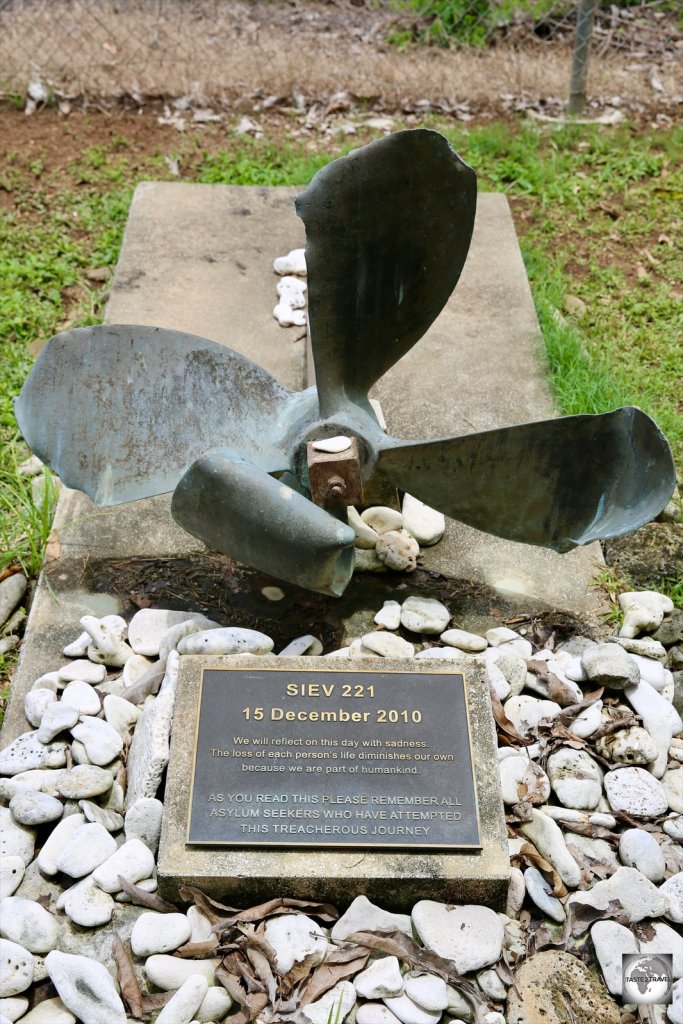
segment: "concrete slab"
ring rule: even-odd
[[[192,884],[219,898],[260,901],[274,894],[300,898],[327,899],[345,906],[355,895],[364,894],[389,909],[407,911],[420,899],[482,903],[500,909],[504,907],[510,868],[496,753],[496,738],[485,672],[470,661],[450,662],[381,661],[380,669],[416,672],[462,672],[466,678],[476,793],[479,810],[481,849],[456,851],[361,848],[294,848],[190,846],[185,842],[191,794],[191,772],[196,732],[199,688],[203,669],[235,665],[234,660],[214,657],[183,657],[179,676],[158,863],[159,890],[166,898],[176,898],[180,884]],[[348,672],[349,664],[336,659],[259,657],[258,666],[325,671]],[[378,670],[377,659],[359,659],[351,663],[355,670]],[[257,777],[252,783],[264,792],[269,792],[268,777]],[[305,726],[297,726],[298,732],[305,735]],[[215,785],[220,789],[220,771]]]
[[[272,316],[276,283],[272,260],[304,242],[304,229],[293,208],[294,189],[147,182],[137,188],[105,318],[110,322],[155,324],[183,329],[227,344],[255,360],[292,388],[303,387],[305,375],[303,331],[280,328]],[[500,195],[480,195],[471,254],[455,294],[425,337],[376,387],[392,433],[408,438],[440,436],[541,418],[553,413],[539,350],[539,330],[506,199]],[[80,492],[62,491],[55,523],[61,544],[61,558],[39,582],[3,732],[7,742],[26,728],[22,698],[40,673],[62,665],[61,646],[77,635],[79,616],[132,608],[130,594],[160,572],[153,559],[198,558],[206,549],[172,522],[168,494],[131,505],[100,510]],[[581,614],[595,609],[599,601],[588,588],[599,553],[597,544],[565,556],[499,540],[451,521],[444,542],[425,552],[425,566],[455,578],[517,590],[516,610],[530,615],[549,607]],[[127,593],[116,593],[106,567],[140,559],[140,574]],[[320,618],[328,622],[335,614],[326,607]]]

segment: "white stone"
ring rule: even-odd
[[[75,1024],[76,1018],[74,1014],[68,1009],[65,1006],[59,997],[54,997],[43,1001],[21,1019],[21,1024]]]
[[[18,737],[0,752],[0,775],[13,776],[30,770],[60,768],[66,764],[66,744],[60,741],[46,745],[37,740],[37,732],[25,732]]]
[[[94,685],[101,683],[106,679],[106,666],[99,664],[94,664],[89,660],[85,659],[74,661],[64,666],[58,670],[58,678],[63,683],[67,683],[75,680],[79,680]]]
[[[0,1012],[10,1021],[15,1022],[25,1014],[28,1009],[29,1002],[28,998],[21,996],[15,996],[13,997],[5,997],[0,1000]]]
[[[628,655],[636,664],[639,670],[640,681],[645,682],[652,686],[660,692],[663,690],[666,680],[666,670],[664,665],[659,661],[632,653]]]
[[[601,726],[601,714],[603,706],[602,700],[597,700],[575,717],[568,727],[569,731],[580,738],[588,738]]]
[[[461,629],[452,628],[443,632],[440,637],[441,641],[446,644],[465,652],[476,653],[486,650],[487,642],[485,638],[477,634],[474,634]]]
[[[540,699],[524,694],[508,699],[505,705],[505,714],[524,738],[529,738],[543,721],[550,721],[558,715],[561,710],[560,705],[553,701]]]
[[[337,454],[348,450],[352,444],[352,438],[345,435],[338,435],[333,437],[314,440],[312,444],[314,450],[333,454]],[[296,282],[299,287],[303,282]],[[278,287],[279,290],[280,285],[284,283],[285,278]]]
[[[265,930],[265,938],[275,951],[275,966],[279,974],[284,975],[296,964],[309,957],[319,963],[324,960],[329,944],[323,930],[316,922],[304,915],[283,915],[267,919]]]
[[[633,639],[641,633],[651,633],[656,631],[664,617],[663,607],[648,606],[634,601],[625,608],[624,620],[619,632],[619,638]]]
[[[91,716],[82,716],[79,724],[72,729],[72,736],[84,745],[88,757],[93,764],[99,766],[110,764],[121,752],[123,748],[123,741],[121,736],[107,721]]]
[[[462,660],[463,652],[451,647],[432,647],[423,649],[415,654],[415,658],[421,660],[443,660],[458,661]]]
[[[104,698],[103,704],[105,720],[124,740],[133,728],[141,715],[141,709],[127,700],[114,694],[107,694]]]
[[[419,1006],[411,999],[407,995],[383,1000],[385,1004],[403,1024],[438,1024],[441,1018],[441,1012],[426,1010]]]
[[[196,974],[201,974],[210,986],[216,985],[215,970],[222,962],[221,958],[214,958],[199,960],[184,960],[168,954],[154,954],[145,961],[145,973],[150,983],[164,991],[172,991],[177,989],[189,978]]]
[[[599,881],[588,891],[572,893],[569,898],[570,905],[577,903],[584,904],[599,911],[607,910],[610,903],[616,900],[621,904],[620,917],[632,923],[651,917],[658,917],[664,914],[668,905],[667,897],[662,895],[655,885],[634,868],[621,867],[607,879]]]
[[[636,818],[650,818],[665,814],[668,806],[667,794],[662,785],[652,774],[645,769],[636,766],[616,769],[607,773],[604,778],[604,789],[611,808],[615,812],[624,812]]]
[[[279,656],[284,657],[317,656],[321,654],[323,650],[323,645],[317,637],[309,634],[297,638],[290,642],[283,650],[279,652]]]
[[[90,634],[84,630],[76,640],[65,646],[62,653],[67,657],[74,658],[83,658],[87,655],[87,651],[92,641]]]
[[[379,536],[375,549],[375,555],[383,565],[396,571],[412,572],[416,568],[419,555],[419,544],[404,530],[398,531],[389,531]]]
[[[398,601],[390,600],[384,602],[383,606],[374,617],[374,623],[388,630],[397,630],[400,625],[400,619],[401,607]]]
[[[518,633],[506,627],[495,627],[486,631],[486,638],[489,644],[493,647],[501,647],[513,651],[520,656],[524,658],[531,658],[533,654],[533,648],[530,642],[523,637]]]
[[[36,728],[40,725],[43,716],[48,707],[57,700],[57,695],[55,691],[45,688],[40,688],[26,692],[24,700],[24,709],[25,715],[30,724]]]
[[[89,957],[65,953],[55,950],[48,954],[45,962],[48,974],[62,1001],[76,1016],[84,1024],[126,1024],[126,1013],[121,999],[116,989],[114,981],[105,966]]]
[[[415,646],[394,633],[383,631],[377,631],[361,637],[361,645],[362,649],[386,658],[395,659],[406,659],[413,658],[415,654]]]
[[[134,616],[129,625],[128,632],[128,642],[135,653],[150,657],[155,657],[159,655],[160,645],[162,639],[169,629],[192,618],[192,613],[180,611],[152,609],[141,609]]]
[[[664,662],[666,661],[667,653],[666,649],[661,642],[651,637],[647,637],[640,639],[632,639],[617,637],[609,638],[609,642],[617,642],[627,653],[638,655],[644,658],[650,658]]]
[[[71,800],[88,799],[102,795],[108,792],[112,786],[112,777],[110,772],[101,767],[84,764],[75,767],[65,772],[57,782],[57,791],[64,797]]]
[[[525,886],[530,898],[542,913],[553,920],[562,923],[566,918],[566,913],[563,906],[559,900],[551,894],[552,888],[540,872],[535,867],[529,867],[524,871]]]
[[[670,920],[679,924],[683,923],[683,871],[681,871],[666,880],[660,887],[659,891],[668,901],[668,907],[664,915]]]
[[[683,731],[683,720],[673,706],[660,694],[646,683],[639,682],[636,686],[626,688],[625,695],[638,715],[642,717],[642,723],[657,747],[657,757],[650,765],[651,773],[661,779],[666,769],[671,738]]]
[[[186,637],[198,632],[220,628],[220,624],[198,613],[193,613],[184,621],[172,626],[164,633],[159,642],[159,660],[165,660],[171,652],[177,649],[177,645]]]
[[[93,879],[105,892],[114,893],[120,891],[121,887],[119,876],[134,884],[152,875],[155,865],[153,854],[141,840],[134,838],[127,841],[119,848],[93,872]]]
[[[638,828],[631,828],[622,833],[619,843],[619,855],[622,862],[625,866],[636,868],[651,881],[656,882],[660,881],[664,878],[665,870],[665,859],[663,851],[652,833]]]
[[[30,952],[36,954],[44,954],[56,947],[58,934],[58,925],[55,917],[35,901],[17,896],[9,896],[0,902],[0,933],[2,937],[20,945]]]
[[[57,909],[63,909],[66,915],[77,925],[87,928],[97,927],[107,923],[111,920],[115,907],[114,901],[111,896],[94,883],[92,877],[88,876],[63,892],[57,902]]]
[[[445,531],[445,518],[443,514],[427,505],[418,499],[406,493],[402,504],[403,524],[405,529],[414,537],[421,547],[427,547],[435,544],[441,540]]]
[[[581,882],[581,869],[569,852],[562,831],[553,819],[536,808],[531,808],[532,820],[521,824],[520,831],[535,845],[538,850],[555,868],[566,886],[574,888]]]
[[[26,867],[33,858],[35,843],[35,832],[16,822],[13,818],[9,808],[0,807],[0,862],[6,858],[20,857]]]
[[[347,506],[347,513],[348,524],[354,531],[356,537],[355,542],[355,547],[362,549],[374,551],[379,535],[371,526],[364,522],[357,510],[352,506]]]
[[[334,925],[331,932],[332,942],[340,942],[356,931],[370,931],[384,929],[389,929],[401,931],[410,937],[412,933],[411,919],[409,915],[391,913],[372,903],[365,896],[361,895],[354,899],[350,906]]]
[[[544,803],[550,795],[550,783],[546,774],[541,767],[524,755],[507,756],[500,762],[499,767],[503,799],[506,804],[511,805],[527,800],[533,803]]]
[[[591,928],[591,937],[604,979],[610,994],[622,996],[622,955],[639,952],[638,945],[634,935],[629,929],[613,921],[597,921]]]
[[[505,701],[509,696],[511,692],[511,687],[501,670],[495,662],[486,662],[486,673],[489,685],[501,702]]]
[[[560,803],[567,807],[588,810],[595,810],[602,795],[602,773],[597,764],[586,751],[563,747],[553,752],[548,759],[547,768],[551,785]]]
[[[400,995],[403,991],[403,978],[401,974],[399,962],[397,956],[383,956],[373,962],[363,971],[354,977],[354,985],[358,995],[367,999],[380,999]]]
[[[664,953],[671,953],[673,957],[673,978],[680,979],[683,974],[683,935],[666,923],[661,921],[654,921],[649,924],[655,935],[650,935],[650,929],[644,930],[639,937],[640,953],[654,955]]]
[[[407,975],[405,981],[405,994],[415,1003],[424,1010],[432,1012],[440,1012],[448,1006],[448,996],[446,982],[438,976],[427,974]]]
[[[646,730],[639,726],[632,726],[600,737],[597,741],[596,746],[597,753],[612,762],[627,765],[636,765],[647,764],[654,761],[657,756],[657,746]]]
[[[305,310],[301,309],[294,309],[288,302],[280,300],[273,309],[273,315],[283,327],[296,326],[304,327],[307,322],[307,316]]]
[[[292,309],[306,309],[306,295],[307,287],[306,282],[294,276],[288,275],[282,277],[275,287],[281,303],[288,305]],[[351,443],[350,437],[338,437],[312,442],[315,450],[331,452],[339,452],[347,450]],[[323,445],[329,442],[333,443],[328,447],[319,448],[318,445]],[[341,446],[344,441],[346,446]]]
[[[597,685],[621,689],[628,685],[638,684],[640,673],[634,658],[625,651],[618,645],[606,643],[588,649],[581,655],[581,663],[588,679]]]
[[[126,805],[128,810],[138,800],[143,797],[155,797],[164,770],[168,762],[170,749],[169,744],[175,696],[173,689],[168,689],[147,704],[136,726],[128,753]]]
[[[191,925],[186,916],[180,913],[163,913],[150,912],[141,914],[134,924],[131,936],[131,947],[134,954],[139,957],[147,957],[153,954],[170,952],[177,949],[189,940],[191,933]]]
[[[361,514],[361,519],[365,523],[379,536],[391,531],[400,531],[403,527],[403,517],[401,513],[394,509],[383,506],[375,506],[365,509]]]
[[[446,958],[454,961],[458,972],[462,974],[483,968],[495,963],[501,955],[504,936],[503,924],[497,914],[490,908],[476,905],[457,906],[450,908],[445,904],[423,899],[413,907],[412,918],[415,928],[424,945]]]
[[[40,726],[37,732],[37,738],[41,743],[49,744],[62,732],[72,729],[78,721],[79,713],[77,709],[59,701],[51,704],[46,708],[41,720]]]
[[[122,637],[120,627],[110,625],[106,622],[93,616],[86,615],[80,619],[80,624],[92,639],[87,651],[88,659],[97,664],[117,668],[124,666],[127,660],[134,654],[131,648]]]
[[[683,1024],[683,980],[679,980],[674,983],[672,990],[672,1002],[667,1008],[667,1018],[671,1024]]]
[[[232,1000],[224,987],[219,985],[209,987],[206,995],[202,1001],[195,1015],[195,1019],[201,1024],[210,1024],[210,1022],[220,1022],[226,1016],[232,1005]]]
[[[0,858],[0,900],[13,895],[21,883],[24,876],[25,866],[26,866],[23,858],[17,855],[7,855]]]
[[[35,959],[29,951],[16,943],[0,937],[0,997],[4,998],[17,995],[26,990],[33,983],[35,970]]]
[[[75,680],[67,684],[62,694],[61,701],[61,706],[75,708],[80,715],[98,715],[101,709],[101,701],[98,694],[91,685],[80,680]]]
[[[301,1018],[307,1024],[329,1024],[330,1020],[341,1023],[347,1017],[355,1002],[356,996],[353,984],[347,981],[342,981],[316,1001],[309,1004],[300,1010]]]
[[[177,649],[179,654],[184,655],[201,654],[224,655],[232,655],[246,652],[258,655],[268,654],[272,651],[274,644],[271,638],[257,631],[238,627],[225,627],[191,634],[180,642]]]
[[[678,813],[683,813],[683,768],[680,767],[667,770],[662,777],[661,783],[666,794],[668,801],[669,810]]]
[[[61,849],[56,859],[57,870],[62,872],[73,878],[81,878],[91,873],[96,868],[107,860],[117,849],[116,841],[107,830],[97,823],[87,823],[78,828]]]
[[[511,918],[515,918],[521,909],[524,901],[525,893],[525,885],[524,876],[520,868],[512,866],[511,868],[510,881],[506,900],[505,915]]]
[[[57,825],[52,831],[43,845],[37,857],[37,865],[42,873],[51,876],[56,874],[58,870],[57,862],[62,850],[70,840],[77,830],[85,824],[85,817],[78,812],[61,819]]]
[[[16,823],[23,826],[31,828],[60,819],[64,809],[62,802],[53,797],[44,793],[27,789],[26,792],[17,792],[10,801],[9,808]]]
[[[42,674],[32,685],[32,690],[37,690],[45,688],[51,690],[56,694],[61,687],[58,670]]]
[[[387,573],[387,566],[378,556],[376,550],[368,550],[355,547],[354,573],[360,572]]]
[[[368,1002],[359,1007],[356,1014],[356,1024],[401,1024],[399,1019],[388,1007],[381,1003],[377,1002]]]
[[[401,609],[401,622],[404,627],[412,632],[420,634],[439,635],[445,631],[450,620],[450,611],[438,600],[414,595],[407,598],[403,603]]]
[[[655,591],[638,591],[634,592],[625,592],[619,595],[619,604],[624,611],[635,605],[651,609],[660,609],[664,615],[670,615],[674,609],[673,601],[667,596]]]
[[[276,273],[280,275],[285,275],[292,274],[300,276],[306,276],[305,248],[298,248],[292,250],[285,256],[277,258],[274,262],[273,266]]]
[[[190,942],[194,943],[204,941],[210,938],[213,934],[211,921],[199,908],[193,905],[187,909],[187,917],[191,927]]]
[[[138,838],[155,854],[157,849],[161,830],[163,811],[163,804],[155,798],[140,798],[129,808],[125,816],[125,833],[126,839]]]

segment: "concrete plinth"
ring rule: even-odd
[[[192,781],[191,771],[197,725],[198,696],[202,670],[236,665],[234,659],[196,656],[181,659],[158,864],[159,891],[167,898],[176,899],[181,884],[194,884],[214,897],[257,901],[277,895],[328,900],[343,905],[360,893],[392,910],[409,910],[418,899],[483,903],[502,910],[507,892],[510,868],[497,763],[495,731],[485,670],[468,660],[448,662],[380,661],[380,667],[418,673],[464,673],[467,685],[472,756],[479,813],[481,850],[382,850],[370,847],[294,848],[192,846],[186,840]],[[258,666],[325,672],[324,680],[332,678],[329,673],[378,668],[378,659],[360,659],[345,663],[331,658],[258,658]],[[245,789],[264,794],[270,791],[268,776],[246,776]],[[216,768],[216,789],[221,789],[220,762]],[[306,727],[296,725],[296,733],[303,735]],[[233,737],[225,736],[225,744],[229,746]]]
[[[304,229],[293,208],[294,189],[147,182],[136,191],[107,310],[108,322],[153,324],[186,330],[225,343],[257,361],[292,389],[305,386],[305,342],[301,328],[282,329],[271,315],[276,299],[273,259],[304,243]],[[480,195],[471,252],[461,280],[449,303],[425,337],[376,387],[392,434],[408,438],[444,436],[551,416],[552,406],[540,352],[539,330],[506,199],[500,195]],[[78,636],[80,615],[129,610],[149,580],[141,567],[139,580],[123,591],[113,583],[118,565],[145,561],[147,575],[165,573],[164,560],[194,559],[206,549],[172,522],[169,495],[100,511],[82,494],[66,490],[60,498],[55,524],[61,544],[61,558],[50,566],[49,583],[40,578],[3,733],[7,742],[27,728],[23,713],[23,697],[39,674],[64,664],[60,646]],[[425,565],[447,575],[513,591],[516,612],[532,615],[549,607],[581,614],[594,611],[599,602],[589,587],[600,549],[596,544],[564,556],[491,537],[450,521],[444,542],[425,551]],[[144,595],[155,604],[154,587]]]

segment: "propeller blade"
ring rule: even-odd
[[[192,465],[179,482],[172,499],[172,514],[177,523],[207,545],[268,574],[317,592],[339,596],[344,590],[353,573],[355,533],[352,528],[334,517],[282,482],[267,474],[237,453],[227,448],[218,448],[205,454]]]
[[[267,473],[288,468],[284,445],[288,425],[303,402],[260,367],[243,356],[212,341],[176,331],[150,327],[111,324],[71,330],[53,337],[43,349],[15,404],[16,417],[28,446],[58,473],[65,485],[85,491],[99,506],[113,505],[173,490],[183,473],[201,453],[222,444],[234,444]]]
[[[497,536],[566,552],[576,546],[630,532],[650,521],[666,506],[675,486],[675,469],[669,445],[656,424],[637,408],[625,407],[604,415],[579,415],[428,442],[406,442],[390,439],[379,455],[378,470],[402,488],[450,517]]]
[[[443,308],[459,278],[470,246],[476,206],[476,179],[474,171],[460,159],[445,138],[434,131],[419,129],[395,134],[361,148],[321,169],[295,203],[306,228],[310,334],[322,416],[331,416],[350,401],[366,406],[368,389],[420,339]]]

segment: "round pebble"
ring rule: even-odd
[[[592,810],[596,808],[602,796],[602,771],[586,751],[569,748],[561,748],[551,754],[548,760],[547,770],[551,785],[559,801],[566,807],[578,809]]]
[[[619,843],[619,855],[622,862],[625,866],[636,868],[647,878],[655,883],[664,879],[665,869],[665,859],[662,849],[653,834],[642,829],[632,828],[622,833]]]
[[[36,827],[57,820],[62,816],[64,806],[59,800],[45,793],[27,790],[23,793],[16,793],[10,801],[9,808],[15,821],[23,826]]]
[[[107,860],[117,849],[116,842],[110,834],[102,825],[95,823],[86,823],[76,830],[60,851],[56,859],[57,870],[62,872],[73,878],[80,878],[91,873],[96,868]]]
[[[417,634],[440,635],[444,632],[450,620],[450,612],[442,603],[435,599],[418,596],[410,596],[403,603],[401,609],[401,624],[408,630]]]
[[[664,814],[668,807],[667,793],[661,783],[648,770],[636,766],[617,769],[607,773],[604,778],[604,789],[611,808],[614,812],[623,812],[637,818],[651,818]]]
[[[398,531],[389,531],[379,536],[375,549],[376,556],[384,566],[393,570],[411,572],[415,570],[419,553],[419,544],[404,530]]]
[[[141,957],[147,957],[153,954],[174,951],[189,940],[191,933],[191,925],[186,915],[178,913],[157,913],[151,912],[142,914],[135,923],[131,935],[131,947],[135,955]]]
[[[36,962],[34,956],[19,944],[4,938],[0,938],[0,998],[14,996],[27,990],[33,982]]]

